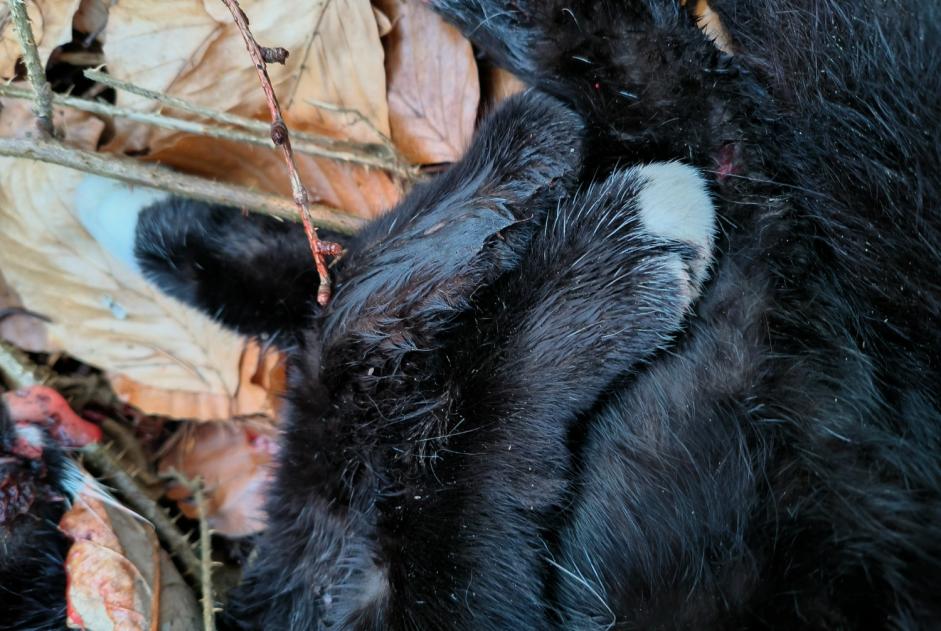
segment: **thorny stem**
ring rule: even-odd
[[[34,112],[37,118],[37,126],[42,133],[47,136],[52,136],[54,132],[52,117],[52,89],[46,79],[43,67],[39,57],[38,50],[31,28],[24,0],[10,0],[8,3],[23,54],[29,80],[35,93]]]
[[[211,532],[208,521],[207,502],[202,478],[190,479],[178,471],[172,470],[166,477],[171,478],[186,488],[192,495],[196,508],[199,527],[199,554],[201,566],[201,602],[203,617],[203,631],[215,631],[215,617],[214,592],[212,580],[212,572],[213,562],[211,556]]]
[[[339,255],[342,247],[334,243],[320,242],[310,214],[310,196],[303,184],[297,169],[291,145],[289,132],[283,118],[273,86],[269,77],[263,51],[250,31],[248,19],[236,0],[220,0],[227,6],[242,36],[250,56],[256,68],[272,121],[271,128],[271,138],[275,145],[279,147],[289,171],[294,201],[299,210],[306,235],[312,251],[320,280],[317,298],[319,304],[324,307],[329,301],[331,293],[330,279],[325,257]]]

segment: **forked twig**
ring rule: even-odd
[[[255,67],[265,95],[271,119],[271,138],[275,145],[279,147],[289,171],[294,201],[298,207],[319,275],[320,283],[317,294],[317,302],[323,306],[329,301],[331,292],[329,272],[326,265],[325,256],[338,256],[342,251],[341,245],[335,243],[320,241],[310,214],[310,196],[298,173],[290,141],[289,132],[283,118],[273,86],[267,72],[266,55],[250,31],[248,19],[236,0],[220,0],[227,6],[241,34]]]

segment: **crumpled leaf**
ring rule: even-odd
[[[389,135],[389,125],[383,52],[373,11],[368,0],[319,0],[296,4],[279,0],[247,0],[240,3],[251,22],[252,32],[261,45],[284,47],[291,52],[285,65],[269,64],[269,73],[290,130],[315,132],[346,140],[375,143],[378,139],[376,131],[354,114],[327,112],[308,103],[311,99],[358,111],[382,134]],[[111,75],[154,90],[174,95],[209,107],[267,120],[268,115],[259,81],[241,37],[226,7],[217,0],[122,0],[112,7],[105,33],[104,52]],[[150,150],[159,161],[191,171],[196,164],[199,173],[288,194],[290,189],[283,164],[276,172],[272,167],[282,159],[273,149],[242,147],[237,171],[217,165],[216,157],[230,151],[226,143],[148,127],[127,121],[116,121],[116,135],[108,150]],[[298,155],[303,180],[323,202],[366,217],[395,204],[400,194],[387,173]],[[158,109],[157,103],[119,91],[118,104],[145,110]],[[366,195],[351,189],[364,184]]]
[[[74,540],[65,562],[67,578],[67,623],[70,628],[124,631],[150,630],[183,631],[200,629],[200,612],[194,596],[160,545],[151,526],[124,511],[103,502],[93,493],[82,490],[73,506],[62,516],[59,526],[63,533]]]
[[[449,25],[422,3],[415,0],[377,0],[376,4],[393,23],[393,28],[385,40],[387,55],[386,65],[389,85],[389,114],[393,140],[406,158],[415,163],[427,164],[457,161],[468,145],[474,130],[480,91],[476,64],[470,43],[453,27]]]
[[[32,0],[26,3],[27,13],[30,19],[32,33],[37,44],[40,60],[44,66],[53,49],[72,40],[72,18],[78,8],[81,0]],[[0,0],[0,78],[14,78],[16,60],[22,56],[18,37],[15,31],[7,0]]]
[[[170,390],[134,380],[120,373],[113,373],[109,375],[114,392],[124,401],[148,414],[195,420],[209,420],[261,414],[275,415],[280,405],[279,395],[284,391],[285,371],[284,359],[281,353],[272,348],[263,349],[256,340],[247,340],[238,362],[238,383],[234,393],[215,394],[207,392],[176,389]]]
[[[50,350],[45,329],[45,324],[41,319],[25,314],[12,313],[0,321],[0,338],[12,343],[22,349],[31,352],[46,352]],[[9,309],[19,308],[23,306],[18,294],[7,284],[1,272],[0,274],[0,314]]]
[[[166,391],[219,397],[214,405],[175,406],[171,411],[187,418],[228,418],[235,414],[250,414],[271,410],[266,391],[238,398],[243,386],[240,373],[246,344],[244,339],[224,329],[202,314],[163,294],[134,270],[105,251],[84,229],[73,208],[74,191],[83,174],[59,166],[3,157],[0,168],[0,269],[29,309],[49,315],[53,321],[46,327],[51,341],[75,357],[140,384]],[[159,397],[132,402],[146,410]],[[254,363],[248,375],[256,375]]]
[[[100,34],[106,26],[110,7],[113,0],[81,0],[80,6],[73,19],[73,28],[83,33],[91,35]]]
[[[171,446],[159,462],[159,469],[164,473],[174,470],[181,473],[188,479],[202,478],[207,498],[207,520],[213,530],[231,537],[247,536],[261,530],[265,524],[264,507],[265,491],[271,475],[269,465],[277,447],[274,427],[270,424],[258,422],[218,422],[186,425],[171,440]],[[178,501],[182,512],[192,519],[198,516],[189,491],[182,485],[173,485],[167,493],[169,498]]]
[[[289,178],[282,156],[277,152],[245,144],[184,134],[178,134],[156,144],[158,148],[148,159],[162,163],[182,171],[215,179],[223,179],[266,191],[290,197],[291,191]],[[302,182],[325,203],[362,218],[371,218],[396,204],[402,192],[389,176],[375,169],[368,170],[296,153],[295,160]]]
[[[61,107],[53,107],[53,122],[58,134],[62,135],[60,139],[66,144],[89,151],[95,151],[106,124],[91,114]],[[0,137],[15,138],[36,137],[35,115],[32,110],[30,102],[22,99],[0,98]],[[30,89],[26,82],[13,82],[11,86]]]

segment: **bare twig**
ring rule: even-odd
[[[10,0],[8,3],[23,54],[29,80],[35,94],[34,109],[37,119],[37,126],[42,133],[48,136],[52,136],[54,132],[52,118],[52,90],[46,79],[43,67],[39,57],[38,50],[31,28],[24,0]]]
[[[175,172],[161,166],[144,163],[133,159],[78,150],[53,141],[6,138],[0,138],[0,155],[27,158],[55,164],[124,181],[129,183],[151,187],[194,199],[260,211],[273,215],[288,218],[296,218],[296,208],[290,201],[280,196],[267,194],[242,187]],[[362,220],[338,212],[324,205],[315,205],[309,209],[314,220],[319,225],[344,233],[354,233],[362,224]]]
[[[164,476],[170,478],[183,486],[191,493],[196,509],[199,528],[199,554],[201,565],[201,601],[203,617],[204,631],[211,631],[215,629],[215,614],[214,592],[212,578],[213,563],[211,553],[211,530],[209,526],[207,504],[202,478],[190,479],[180,472],[174,469]]]
[[[414,180],[417,176],[417,169],[408,167],[393,145],[387,145],[383,136],[383,142],[374,144],[350,143],[315,134],[294,132],[292,146],[296,151],[311,155],[385,170],[407,180]],[[84,75],[95,82],[153,100],[174,109],[190,113],[212,121],[245,129],[255,132],[252,139],[234,136],[235,130],[221,137],[270,146],[270,125],[260,121],[204,107],[182,99],[150,90],[115,78],[98,70],[85,70]],[[164,114],[150,114],[148,119],[134,118],[125,112],[132,112],[138,116],[145,113],[105,104],[105,108],[90,110],[85,104],[88,100],[62,97],[55,102],[74,108],[126,117],[156,125],[161,126],[161,119],[178,120]],[[16,88],[0,86],[0,95],[7,94],[18,96],[23,90],[17,92]]]
[[[158,536],[168,547],[170,552],[181,564],[185,572],[202,583],[202,565],[192,549],[191,543],[157,503],[150,499],[133,478],[127,473],[110,453],[105,446],[93,444],[83,448],[84,461],[98,478],[105,480],[117,490],[130,508],[152,523]]]
[[[317,268],[320,282],[317,297],[318,304],[325,305],[329,301],[331,293],[330,279],[325,257],[339,255],[343,249],[337,244],[319,240],[310,210],[310,197],[300,178],[295,162],[288,129],[283,119],[275,92],[267,72],[267,67],[262,50],[250,31],[248,19],[236,0],[222,0],[229,10],[242,36],[250,56],[256,68],[272,121],[271,128],[271,138],[275,145],[279,147],[289,172],[294,200],[298,208]]]

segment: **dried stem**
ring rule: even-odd
[[[170,552],[180,563],[187,574],[203,583],[201,562],[192,550],[191,543],[157,503],[150,499],[133,478],[109,452],[105,446],[93,444],[83,448],[84,461],[98,478],[106,480],[120,493],[130,508],[152,523],[158,536],[168,547]]]
[[[0,156],[22,157],[55,164],[136,184],[155,188],[193,199],[251,209],[286,218],[296,218],[296,208],[290,201],[280,196],[262,193],[243,187],[176,172],[160,166],[118,156],[83,151],[52,141],[6,138],[0,138]],[[310,209],[313,220],[322,226],[344,233],[354,233],[362,224],[362,220],[340,213],[325,205],[316,205]]]
[[[289,132],[282,115],[274,89],[267,72],[267,67],[262,50],[250,31],[248,19],[236,0],[222,0],[229,10],[242,36],[250,56],[256,68],[272,121],[271,128],[271,139],[281,151],[289,172],[294,200],[298,208],[317,268],[320,281],[317,297],[317,302],[323,306],[329,301],[331,290],[329,273],[327,269],[325,256],[338,256],[343,249],[338,244],[320,241],[314,226],[310,210],[310,197],[299,176],[292,149]]]
[[[213,564],[211,552],[211,532],[208,521],[207,501],[205,495],[205,490],[201,478],[190,479],[180,472],[174,469],[164,476],[177,482],[191,493],[196,508],[199,527],[199,545],[201,569],[201,601],[204,629],[206,631],[215,631],[215,617],[214,592],[212,580],[212,570]]]
[[[186,121],[163,114],[139,112],[106,104],[99,104],[96,110],[88,106],[89,100],[66,97],[55,98],[55,103],[83,110],[115,116],[120,116],[154,125],[270,147],[270,125],[260,121],[204,107],[179,98],[163,94],[120,80],[100,71],[86,70],[83,75],[95,82],[153,100],[170,108],[190,113],[209,120],[255,132],[252,134]],[[361,144],[335,140],[325,136],[295,132],[293,147],[296,151],[306,154],[369,167],[379,168],[407,180],[414,180],[417,176],[417,170],[406,165],[393,146],[387,145],[384,136],[381,144]],[[18,96],[24,91],[11,87],[0,86],[0,95]],[[181,123],[190,124],[187,128],[180,128]]]
[[[37,118],[37,126],[42,133],[47,136],[52,136],[54,132],[52,118],[52,89],[46,79],[43,67],[39,57],[38,50],[31,28],[24,0],[10,0],[8,4],[19,40],[27,70],[28,78],[31,84],[35,95],[34,106],[34,112]]]

